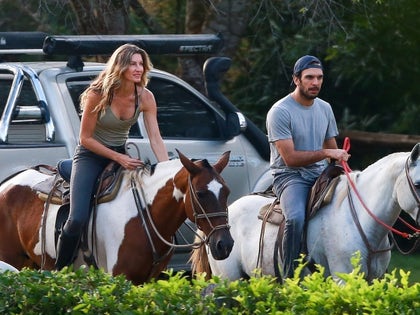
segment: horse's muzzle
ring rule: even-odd
[[[234,241],[232,237],[228,228],[222,229],[215,232],[211,235],[208,244],[210,248],[213,258],[217,260],[221,260],[226,259],[229,255],[233,247]]]

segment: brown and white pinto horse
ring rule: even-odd
[[[228,163],[230,152],[225,152],[212,167],[207,160],[191,161],[178,151],[180,158],[156,164],[151,170],[123,171],[123,178],[117,197],[111,201],[97,205],[94,234],[89,233],[90,244],[92,242],[97,266],[114,275],[123,274],[135,284],[139,284],[159,275],[166,267],[172,255],[172,239],[178,229],[188,217],[207,236],[205,241],[210,248],[213,256],[224,260],[229,254],[233,245],[229,229],[227,213],[227,201],[229,190],[220,174]],[[34,187],[50,176],[29,168],[0,185],[0,259],[18,269],[25,267],[40,269],[53,269],[56,256],[54,236],[55,222],[59,206],[51,203],[44,214],[45,202],[40,199]],[[83,254],[80,250],[74,264],[75,268],[86,264]],[[93,220],[89,222],[91,230]]]

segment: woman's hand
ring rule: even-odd
[[[123,167],[128,170],[135,170],[135,169],[140,167],[144,167],[144,162],[136,158],[133,158],[125,154],[120,154],[118,157],[117,162]]]

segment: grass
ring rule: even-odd
[[[402,269],[406,271],[410,271],[411,273],[409,278],[411,283],[420,282],[420,252],[418,251],[415,253],[408,255],[401,255],[398,251],[394,250],[392,253],[391,261],[388,270],[391,271],[395,269]]]

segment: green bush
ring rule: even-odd
[[[345,284],[339,284],[330,277],[325,278],[321,267],[319,272],[306,277],[302,281],[297,278],[287,280],[282,284],[277,283],[273,277],[257,276],[245,281],[227,281],[214,277],[209,281],[205,281],[203,275],[191,280],[180,273],[175,274],[168,272],[168,277],[138,286],[133,285],[121,276],[113,277],[100,270],[90,269],[81,269],[74,271],[66,268],[60,272],[36,271],[25,269],[19,273],[6,272],[0,275],[0,313],[5,314],[142,314],[363,314],[420,314],[420,284],[409,285],[409,272],[395,269],[390,273],[370,284],[363,279],[363,275],[357,267],[352,273],[339,275]]]

